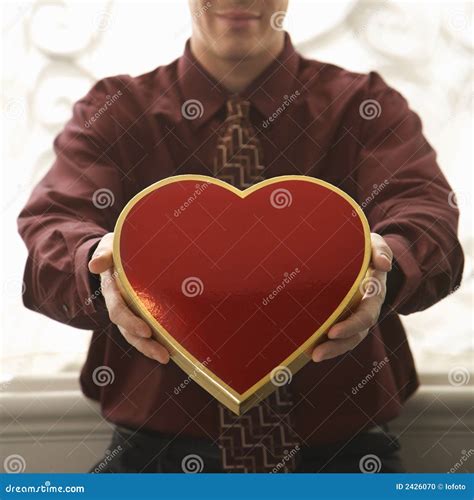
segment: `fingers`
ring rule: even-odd
[[[134,335],[146,338],[151,337],[151,330],[147,323],[132,312],[123,299],[114,277],[110,269],[101,274],[101,286],[102,294],[104,298],[111,322],[123,328],[127,331]]]
[[[124,337],[129,343],[139,351],[148,357],[164,364],[168,363],[170,357],[167,349],[155,340],[150,338],[152,334],[151,329],[146,322],[134,314],[127,305],[123,298],[110,268],[101,274],[101,287],[103,296],[109,313],[109,317],[112,323],[116,324]]]
[[[328,340],[320,344],[313,350],[312,357],[313,361],[318,362],[336,357],[345,353],[353,349],[367,336],[369,329],[377,323],[382,305],[384,301],[386,292],[386,279],[387,273],[380,271],[373,271],[371,276],[367,280],[367,284],[364,288],[365,295],[356,310],[346,319],[337,323],[330,328],[327,334]]]
[[[354,335],[363,330],[367,330],[376,324],[378,319],[385,295],[385,290],[381,289],[378,295],[370,296],[363,298],[355,312],[346,319],[335,324],[330,328],[327,334],[329,339],[346,339]]]
[[[152,339],[140,337],[132,334],[123,328],[119,327],[119,329],[124,337],[130,345],[134,347],[144,355],[161,363],[164,364],[168,363],[170,357],[167,349],[158,342]]]
[[[115,279],[115,273],[112,272],[114,267],[113,258],[113,233],[107,233],[100,241],[89,262],[89,269],[91,273],[100,274],[101,280],[101,290],[109,315],[110,321],[119,327],[120,331],[129,344],[146,356],[159,362],[164,364],[168,363],[170,357],[167,349],[154,339],[150,338],[153,335],[151,329],[147,323],[133,313],[124,300]]]
[[[319,345],[313,350],[312,357],[313,361],[318,362],[339,356],[355,348],[368,334],[368,330],[364,330],[354,335],[347,339],[329,340]]]
[[[365,295],[355,311],[348,318],[333,325],[329,330],[327,335],[329,339],[346,339],[354,335],[363,330],[367,330],[376,324],[386,293],[386,273],[379,271],[373,271],[372,275],[368,278],[365,285],[363,281]]]
[[[99,274],[109,269],[113,266],[113,233],[107,233],[100,241],[95,250],[90,260],[88,265],[90,272],[95,274]]]
[[[375,269],[380,271],[389,272],[392,266],[393,255],[392,251],[387,243],[382,236],[375,233],[371,233],[372,253],[372,264]]]
[[[363,301],[368,305],[362,309],[358,309],[355,313],[345,320],[335,324],[330,329],[327,334],[329,339],[347,339],[362,331],[367,330],[376,324],[380,309],[377,304],[373,302],[373,298]]]

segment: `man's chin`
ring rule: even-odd
[[[239,61],[245,58],[250,57],[254,55],[259,52],[259,47],[252,43],[249,43],[249,39],[247,36],[244,40],[242,37],[232,37],[232,39],[224,42],[220,41],[217,48],[217,51],[220,56],[227,59]]]

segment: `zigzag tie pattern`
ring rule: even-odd
[[[261,164],[263,154],[261,146],[257,138],[249,118],[250,102],[233,97],[227,101],[227,116],[218,139],[216,154],[213,167],[214,176],[242,189],[246,188],[262,180],[263,165]]]
[[[287,387],[281,387],[266,399],[242,416],[237,416],[223,406],[219,405],[220,432],[219,443],[221,449],[223,469],[227,472],[292,472],[295,468],[295,456],[299,449],[299,440],[291,425],[290,412],[293,404],[291,393]],[[250,102],[233,97],[227,101],[227,116],[217,143],[217,150],[214,163],[214,176],[239,188],[244,189],[263,179],[262,149],[249,118]]]
[[[299,448],[299,440],[291,424],[290,413],[292,406],[292,397],[287,387],[281,387],[258,405],[250,410],[245,415],[237,416],[223,406],[219,404],[220,434],[220,443],[223,469],[227,472],[241,472],[245,473],[262,472],[291,472],[295,470],[296,458]]]

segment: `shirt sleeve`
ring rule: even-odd
[[[89,273],[87,266],[91,253],[103,235],[113,230],[115,221],[124,203],[122,172],[116,158],[115,144],[119,135],[110,105],[116,105],[111,100],[122,92],[112,88],[113,79],[105,79],[96,84],[88,94],[74,105],[72,118],[54,141],[55,161],[51,168],[35,188],[18,218],[18,229],[29,251],[24,274],[24,290],[23,300],[26,307],[44,314],[54,319],[78,328],[94,329],[108,325],[108,315],[100,293],[98,280]]]
[[[387,298],[384,305],[402,314],[407,314],[428,308],[458,287],[461,280],[464,260],[462,249],[457,236],[458,213],[453,192],[437,163],[436,154],[423,135],[421,122],[416,113],[409,109],[407,102],[398,92],[388,86],[377,73],[370,73],[366,99],[358,104],[359,118],[362,122],[361,145],[356,172],[358,198],[365,212],[373,232],[380,234],[386,239],[394,254],[395,264],[388,279]]]

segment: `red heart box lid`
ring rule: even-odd
[[[157,339],[169,349],[172,359],[191,377],[221,402],[237,414],[242,414],[277,387],[291,380],[292,375],[310,359],[311,350],[333,323],[361,298],[360,285],[366,274],[370,259],[370,230],[362,210],[346,193],[326,182],[306,176],[286,176],[269,179],[242,191],[220,180],[201,175],[182,175],[161,180],[140,192],[126,205],[116,224],[114,240],[114,259],[120,288],[131,307],[152,326]]]

